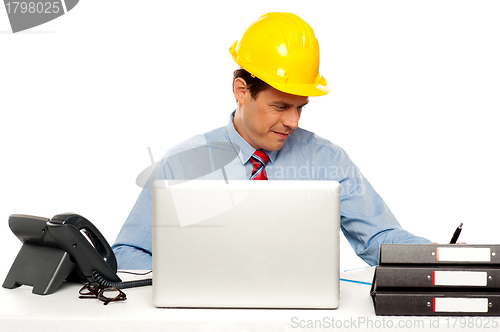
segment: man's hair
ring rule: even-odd
[[[260,92],[270,87],[271,86],[258,78],[254,76],[244,69],[240,68],[240,69],[235,70],[233,76],[233,85],[232,83],[233,91],[234,93],[234,82],[236,78],[240,78],[244,79],[246,83],[252,98],[255,99]]]

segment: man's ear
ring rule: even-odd
[[[234,80],[233,88],[233,92],[235,96],[237,102],[241,104],[242,105],[244,105],[247,91],[247,84],[246,82],[243,78],[239,77]]]

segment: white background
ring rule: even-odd
[[[500,3],[496,1],[196,1],[175,2],[154,0],[133,1],[121,0],[95,1],[82,0],[72,11],[56,20],[21,33],[12,34],[6,12],[0,7],[0,140],[1,144],[0,259],[1,282],[22,245],[8,228],[8,217],[15,213],[49,217],[64,212],[76,212],[90,219],[112,244],[141,190],[135,183],[136,176],[151,163],[146,147],[151,147],[157,160],[169,147],[195,135],[226,125],[229,113],[236,107],[231,90],[232,71],[238,67],[231,58],[228,49],[259,16],[271,11],[288,11],[299,15],[313,27],[321,47],[321,72],[326,78],[332,93],[323,97],[313,97],[304,111],[299,125],[343,147],[387,203],[405,229],[434,241],[447,243],[459,222],[465,223],[460,240],[470,243],[499,243],[498,187],[500,183],[498,149],[499,135],[497,114],[500,109]],[[343,237],[341,270],[367,266],[353,252]]]

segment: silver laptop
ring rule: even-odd
[[[206,180],[176,181],[156,180],[153,185],[152,193],[153,273],[153,302],[156,307],[235,308],[316,308],[333,309],[339,306],[339,244],[340,222],[340,184],[333,181],[228,181]]]

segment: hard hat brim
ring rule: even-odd
[[[326,84],[326,79],[321,76],[320,78],[320,82],[318,85],[306,84],[279,84],[275,83],[273,84],[267,83],[276,89],[283,92],[295,95],[304,96],[322,96],[328,94],[330,90],[329,89]],[[260,78],[257,74],[256,76]]]

